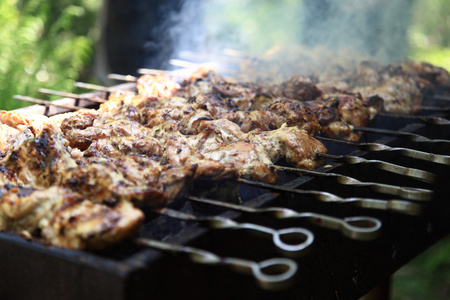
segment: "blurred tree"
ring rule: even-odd
[[[37,93],[38,87],[44,87],[69,91],[75,90],[73,84],[88,66],[91,59],[94,40],[94,26],[96,11],[100,1],[72,0],[53,1],[49,0],[2,0],[0,6],[0,109],[11,109],[26,105],[12,99],[13,94],[19,94],[38,97]]]
[[[410,53],[409,57],[414,60],[425,61],[450,69],[450,1],[444,0],[431,0],[423,1],[415,0],[412,8],[411,17],[411,25],[408,32],[408,38],[410,46]]]

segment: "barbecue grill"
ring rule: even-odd
[[[362,296],[385,280],[403,265],[450,232],[450,221],[446,213],[450,206],[448,199],[449,187],[446,181],[449,173],[450,131],[448,124],[435,124],[450,117],[446,100],[431,98],[423,100],[430,105],[443,107],[439,112],[420,112],[427,115],[419,119],[388,115],[379,115],[372,121],[359,144],[338,143],[324,139],[329,155],[325,166],[316,170],[319,174],[294,171],[280,167],[278,187],[242,180],[238,182],[218,182],[213,185],[197,183],[187,195],[159,213],[146,211],[146,220],[139,235],[140,243],[129,242],[98,253],[90,253],[53,247],[6,232],[0,232],[0,267],[2,271],[0,290],[0,299],[192,299],[354,299]],[[108,96],[108,92],[118,89],[133,89],[135,84],[127,83],[110,87],[105,91],[96,91],[55,101],[50,105],[38,105],[18,110],[22,112],[52,115],[68,111],[76,106],[93,107]],[[280,243],[288,245],[302,244],[301,251],[281,251],[270,237],[288,228],[301,228],[300,237],[290,232],[280,235]],[[223,202],[219,206],[215,200],[229,197],[238,192],[243,204]],[[403,187],[404,194],[393,195],[384,185]],[[271,228],[260,236],[248,233],[256,228]],[[372,143],[388,146],[393,150],[374,151]],[[178,248],[162,246],[156,241],[183,246]],[[362,182],[344,183],[349,176]],[[254,227],[238,228],[236,224],[250,224]],[[432,140],[418,139],[417,134]],[[282,269],[269,267],[270,262]],[[283,280],[278,277],[284,275],[290,280]],[[367,185],[368,181],[379,185]],[[224,185],[228,194],[224,195]]]

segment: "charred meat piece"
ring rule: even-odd
[[[163,75],[142,75],[138,80],[136,86],[138,93],[146,99],[146,103],[153,102],[158,102],[162,99],[171,98],[177,90],[180,89],[180,85],[167,77]]]
[[[13,150],[0,161],[0,173],[4,180],[14,185],[21,185],[35,187],[48,187],[54,184],[59,184],[63,181],[68,170],[77,166],[75,161],[71,156],[66,146],[62,135],[57,132],[51,127],[46,127],[41,133],[34,138],[27,139]]]
[[[200,151],[200,147],[191,141],[189,141],[187,137],[180,135],[174,135],[167,140],[164,161],[173,166],[182,166],[196,164],[197,168],[195,174],[195,179],[219,180],[220,179],[233,179],[238,177],[239,173],[239,169],[229,162],[218,162],[204,156]]]
[[[67,120],[63,122],[62,126],[64,126],[63,133],[65,138],[69,141],[69,145],[74,148],[78,148],[83,151],[90,147],[93,141],[113,137],[128,137],[126,136],[143,137],[150,136],[151,130],[139,123],[132,121],[120,119],[113,119],[108,122],[98,124],[94,124],[91,126],[83,128],[71,127],[66,123],[71,120]]]
[[[256,130],[249,133],[249,140],[262,146],[269,155],[272,162],[274,164],[279,160],[283,158],[289,163],[298,168],[313,170],[322,165],[324,160],[317,159],[315,153],[326,153],[327,150],[322,143],[311,136],[304,130],[296,127],[292,127],[282,126],[281,128],[271,131],[264,131]]]
[[[156,159],[160,158],[162,156],[164,149],[160,142],[156,139],[150,136],[114,136],[112,137],[93,140],[89,148],[85,151],[84,156],[103,156],[117,158],[122,157],[125,155],[142,155]]]
[[[222,115],[222,117],[238,124],[243,132],[248,132],[255,129],[260,129],[264,131],[274,130],[281,127],[285,122],[290,127],[295,126],[304,129],[311,134],[317,134],[321,128],[317,118],[311,110],[300,102],[282,98],[265,108],[248,112],[232,112]]]
[[[414,78],[401,76],[393,76],[379,85],[375,86],[370,86],[355,88],[353,90],[362,94],[365,98],[376,96],[381,97],[384,101],[383,109],[389,112],[404,113],[408,114],[413,113],[419,110],[423,95],[421,89],[417,86],[417,82]]]
[[[143,213],[139,210],[134,208],[131,203],[123,201],[112,207],[86,200],[76,193],[70,190],[55,186],[45,189],[28,189],[10,186],[2,186],[0,190],[0,230],[6,230],[21,234],[39,236],[46,242],[56,246],[80,250],[99,250],[119,243],[136,235],[139,230],[144,217]]]
[[[301,101],[313,100],[321,96],[322,92],[309,77],[298,75],[293,77],[289,80],[284,82],[278,86],[274,86],[275,90],[274,94],[279,97],[284,97]]]
[[[238,142],[234,143],[228,144],[223,147],[213,151],[205,153],[204,156],[209,159],[225,164],[232,164],[235,169],[239,170],[239,175],[243,177],[248,177],[260,181],[273,184],[277,182],[278,176],[275,171],[271,167],[272,163],[268,154],[263,147],[258,144],[246,142]]]
[[[66,187],[76,191],[93,202],[114,205],[122,201],[129,201],[140,207],[161,207],[166,206],[175,199],[180,196],[181,191],[189,187],[195,173],[197,166],[194,164],[186,166],[182,168],[158,168],[158,165],[153,164],[147,160],[144,161],[128,157],[121,159],[88,159],[85,165],[72,169],[67,175],[65,183]]]

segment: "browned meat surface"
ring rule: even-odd
[[[143,218],[142,213],[132,206],[156,208],[167,206],[188,191],[195,180],[212,180],[235,179],[240,176],[268,183],[275,183],[279,180],[273,164],[282,159],[299,168],[314,169],[323,163],[314,156],[316,152],[326,153],[325,146],[311,136],[320,132],[321,127],[314,111],[300,101],[286,98],[286,96],[303,100],[322,95],[313,82],[305,77],[296,77],[278,85],[256,84],[239,84],[226,81],[210,71],[201,70],[179,85],[161,76],[142,76],[137,85],[138,93],[121,91],[110,94],[110,100],[100,105],[99,110],[83,110],[50,118],[44,117],[38,119],[14,113],[0,113],[0,134],[4,138],[0,163],[0,183],[5,186],[0,198],[0,230],[26,231],[33,235],[40,235],[46,241],[55,245],[77,249],[95,249],[119,242],[135,234]],[[336,108],[338,114],[359,117],[350,104],[342,102],[342,111]],[[12,186],[25,186],[29,192],[23,194],[24,188],[11,189]],[[11,210],[22,211],[12,218]]]
[[[157,102],[161,99],[169,98],[174,95],[174,92],[180,89],[180,85],[163,75],[143,75],[138,79],[136,87],[138,91],[139,95],[141,95],[148,100],[146,101]]]
[[[278,179],[278,175],[276,173],[271,167],[272,163],[270,157],[263,147],[255,143],[243,142],[234,143],[228,144],[223,147],[213,151],[205,153],[204,156],[209,159],[222,163],[228,164],[231,163],[239,172],[240,176],[252,178],[252,179],[268,183],[276,183]]]
[[[309,107],[311,111],[314,111],[322,128],[322,134],[334,138],[338,138],[353,141],[358,141],[361,134],[353,131],[353,126],[365,127],[381,108],[383,102],[382,99],[374,96],[370,98],[363,98],[360,94],[342,93],[324,95],[316,100],[304,102],[305,106]]]
[[[353,90],[360,93],[365,97],[380,96],[384,101],[383,109],[389,112],[404,113],[409,114],[418,111],[423,98],[423,94],[417,86],[416,82],[412,77],[396,76],[391,78],[376,86],[370,86],[355,88]]]
[[[139,210],[134,208],[131,203],[122,201],[113,207],[108,206],[83,199],[80,195],[70,190],[54,186],[46,189],[27,189],[3,185],[0,189],[0,230],[16,232],[24,235],[35,234],[39,231],[45,242],[62,247],[81,250],[101,249],[122,242],[126,239],[133,237],[139,230],[144,217],[143,213]]]
[[[53,184],[60,184],[64,179],[67,172],[72,168],[77,166],[75,161],[71,156],[65,144],[65,141],[61,134],[56,133],[52,127],[45,127],[40,134],[33,138],[28,139],[14,149],[0,161],[0,174],[3,178],[5,182],[8,182],[14,185],[19,185],[35,187],[48,187]]]
[[[276,96],[299,100],[300,101],[304,101],[313,100],[320,96],[321,96],[322,92],[309,77],[298,75],[293,77],[289,80],[284,82],[279,86],[275,86],[276,92],[274,93]]]
[[[294,127],[281,126],[281,128],[271,131],[266,131],[256,130],[249,133],[249,141],[261,145],[269,155],[272,162],[274,165],[280,159],[285,158],[287,162],[298,168],[312,170],[320,166],[324,162],[317,159],[315,153],[325,153],[328,151],[321,142],[313,138],[304,130]]]
[[[450,86],[450,76],[449,72],[445,69],[425,62],[414,62],[410,62],[404,63],[400,65],[403,72],[412,76],[418,76],[430,82],[438,87],[449,88]]]
[[[320,131],[320,125],[316,117],[311,110],[300,102],[286,99],[278,99],[278,100],[266,108],[253,111],[248,113],[242,112],[232,112],[222,115],[222,118],[230,120],[240,125],[242,131],[247,132],[256,129],[260,129],[266,131],[273,130],[281,127],[285,122],[289,127],[296,126],[305,130],[314,135]]]
[[[156,139],[150,136],[111,136],[113,137],[94,140],[86,150],[84,154],[86,156],[104,156],[118,158],[127,155],[141,155],[157,159],[162,156],[164,149],[160,142]]]

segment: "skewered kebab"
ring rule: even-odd
[[[242,157],[242,161],[236,155],[227,156],[235,166],[243,166],[238,161],[244,162],[249,168],[248,172],[254,172],[251,163],[258,164],[268,173],[273,173],[269,168],[264,166],[275,162],[283,156],[287,156],[289,161],[298,167],[315,168],[314,160],[315,152],[324,152],[325,148],[320,143],[298,128],[280,128],[262,139],[257,140],[259,135],[255,132],[249,137],[241,131],[237,125],[226,120],[218,120],[202,119],[197,127],[202,130],[196,135],[185,136],[176,131],[164,131],[162,127],[170,123],[175,123],[175,127],[179,129],[177,122],[164,121],[159,128],[148,128],[136,122],[131,121],[117,120],[95,126],[88,126],[84,129],[75,126],[69,129],[67,125],[74,123],[70,117],[62,125],[62,129],[70,143],[71,147],[84,147],[80,150],[86,150],[85,155],[90,155],[96,147],[108,152],[108,156],[114,155],[114,151],[120,148],[122,154],[133,152],[150,155],[155,158],[159,158],[163,156],[161,152],[162,148],[166,149],[165,159],[168,164],[180,166],[190,162],[201,166],[208,161],[198,162],[205,157],[212,161],[221,161],[223,166],[227,162],[223,160],[225,150],[221,149],[225,144],[234,143],[226,146],[229,152],[238,154],[242,147],[250,151],[260,158],[267,157],[258,161]],[[276,156],[266,154],[273,142],[282,143],[284,153],[279,149]],[[165,142],[161,144],[153,136],[166,138]],[[239,156],[251,157],[250,152],[244,151]],[[203,169],[210,174],[211,163]],[[193,124],[188,118],[184,123]],[[132,139],[125,139],[124,136],[132,136]],[[214,140],[214,148],[211,150],[211,144]],[[247,171],[241,170],[241,174],[247,174]],[[88,150],[88,143],[91,143]],[[206,143],[210,147],[205,147]],[[304,147],[299,147],[300,143]],[[82,124],[86,125],[82,120]],[[270,182],[274,182],[273,178]]]
[[[269,183],[275,183],[278,178],[275,171],[271,166],[284,156],[293,166],[308,169],[313,169],[317,167],[317,162],[314,158],[316,153],[322,151],[321,145],[314,141],[306,132],[295,127],[282,126],[280,129],[266,132],[260,130],[251,132],[247,134],[242,133],[237,125],[227,120],[214,120],[209,122],[205,130],[194,136],[185,136],[178,133],[172,133],[165,145],[166,153],[157,155],[163,162],[173,166],[183,166],[191,164],[198,164],[195,178],[218,179],[235,178],[238,170],[241,176],[248,176],[257,180]],[[114,138],[95,140],[85,152],[84,156],[107,156],[108,160],[128,154],[128,145],[122,146],[121,139],[128,143],[134,140],[127,137],[112,137]],[[112,163],[118,167],[125,166],[129,169],[133,169],[131,163],[125,163],[123,158]],[[131,172],[145,177],[146,172],[141,163],[139,172]],[[128,177],[130,172],[126,169],[123,173]],[[102,147],[97,147],[99,141]]]
[[[132,201],[139,206],[164,206],[176,197],[183,187],[189,186],[188,183],[195,173],[196,164],[180,168],[172,168],[168,166],[161,166],[157,167],[153,164],[147,165],[140,161],[138,167],[136,161],[129,159],[125,162],[113,164],[106,159],[97,161],[91,161],[88,165],[79,157],[75,160],[64,141],[63,135],[57,132],[51,127],[46,127],[37,137],[28,139],[9,153],[0,162],[0,177],[4,183],[35,188],[47,188],[54,185],[70,188],[81,193],[84,197],[96,202],[114,205],[123,200]],[[145,169],[151,170],[153,177],[140,174],[133,177],[134,174]]]
[[[121,177],[115,170],[117,165],[115,160],[114,168],[111,164],[90,161],[86,169],[83,164],[77,166],[70,158],[69,152],[64,150],[63,143],[59,135],[55,134],[56,138],[50,135],[52,131],[49,126],[33,139],[27,140],[26,144],[12,151],[7,157],[3,170],[11,170],[11,166],[9,163],[13,160],[17,160],[21,161],[25,158],[23,154],[28,153],[30,149],[40,155],[44,153],[52,154],[47,161],[49,165],[40,165],[46,170],[57,171],[55,175],[49,176],[45,171],[42,175],[37,168],[30,167],[30,169],[23,170],[20,166],[21,164],[16,165],[18,172],[11,172],[4,175],[14,174],[16,177],[16,183],[26,183],[30,184],[30,179],[34,185],[45,187],[57,182],[79,191],[83,195],[87,196],[92,201],[86,202],[85,207],[103,207],[103,204],[91,202],[96,201],[110,205],[119,207],[121,202],[128,203],[132,203],[125,200],[133,200],[137,197],[142,195],[142,191],[135,187],[131,189],[131,194],[126,183],[126,179]],[[44,238],[56,245],[71,248],[86,248],[95,247],[95,241],[93,245],[83,245],[78,241],[83,238],[76,235],[78,228],[74,224],[75,235],[67,235],[68,240],[64,240],[50,229],[46,229]],[[58,166],[69,166],[70,170],[64,168],[58,171]],[[131,164],[129,161],[122,163],[129,169]],[[10,229],[12,225],[8,227],[5,220],[5,224],[3,229]],[[147,194],[148,188],[145,196],[155,198],[153,194]],[[75,244],[68,244],[72,237]],[[70,163],[59,163],[66,160]],[[61,188],[57,192],[63,193]],[[63,215],[71,214],[68,211]],[[33,154],[31,160],[36,158]],[[122,239],[118,234],[117,239]],[[50,190],[51,194],[56,190]],[[30,231],[36,231],[32,227]],[[7,181],[12,181],[10,177]],[[126,197],[130,195],[132,199]],[[106,199],[114,200],[111,202]],[[66,172],[66,176],[62,175]],[[125,194],[120,192],[125,191]]]
[[[124,238],[132,236],[138,232],[144,217],[143,213],[129,202],[123,201],[112,207],[86,200],[79,194],[67,189],[55,186],[45,189],[26,188],[3,184],[0,188],[0,230],[6,230],[28,236],[39,232],[44,241],[57,246],[74,249],[85,250],[101,249],[122,242]]]
[[[424,95],[431,94],[440,89],[448,89],[450,85],[450,74],[444,69],[427,63],[407,62],[395,64],[382,64],[366,58],[344,56],[344,57],[328,55],[319,49],[307,49],[299,47],[293,47],[289,49],[276,49],[269,55],[263,55],[262,59],[249,60],[244,59],[241,68],[243,75],[254,79],[261,78],[261,73],[265,74],[263,82],[270,82],[270,75],[276,76],[283,75],[292,76],[302,74],[312,78],[318,89],[325,93],[350,92],[361,92],[365,97],[377,95],[385,99],[384,110],[390,112],[401,112],[410,113],[419,111],[421,101]],[[320,53],[321,59],[317,60],[317,53]],[[284,68],[293,72],[287,71],[279,68]],[[281,79],[286,80],[287,76]]]
[[[113,115],[103,114],[102,114],[101,118],[103,122],[112,116],[116,117],[117,116],[121,116],[121,117],[125,116],[127,120],[132,120],[132,122],[135,117],[137,122],[138,121],[140,120],[140,113],[135,110],[134,110],[132,106],[126,106],[117,111],[111,110],[112,114]],[[88,166],[96,166],[91,168],[95,169],[93,170],[100,170],[104,166],[96,168],[101,165],[97,163],[98,164],[91,164]],[[97,172],[93,171],[94,172],[88,172],[88,175],[98,173],[98,171]],[[108,194],[107,198],[111,198],[112,194]],[[75,181],[66,181],[71,184]],[[82,175],[81,178],[85,178],[85,175]],[[136,192],[133,196],[134,197],[136,196]],[[79,168],[76,170],[78,171],[81,169]],[[118,181],[120,182],[123,180],[121,179]],[[113,184],[114,187],[117,184]],[[212,121],[210,120],[204,120],[207,121]],[[115,130],[111,128],[110,126],[110,129]],[[252,144],[250,145],[254,145],[256,144]],[[139,196],[140,192],[138,192]],[[102,124],[105,125],[105,123]],[[120,196],[119,199],[121,199]],[[45,185],[45,180],[44,183]],[[107,182],[109,181],[104,181]]]
[[[301,103],[296,100],[311,100],[315,98],[299,98],[293,99],[277,97],[288,95],[292,96],[301,92],[303,88],[302,83],[298,78],[294,78],[285,85],[294,87],[285,89],[283,93],[276,92],[281,87],[275,88],[267,86],[244,85],[232,84],[225,82],[212,73],[204,71],[197,74],[192,80],[184,82],[179,90],[172,90],[172,95],[177,95],[180,90],[182,95],[197,104],[208,103],[206,109],[216,118],[225,118],[241,125],[242,130],[246,132],[258,128],[265,130],[273,130],[287,122],[289,126],[300,126],[315,135],[319,130],[317,122],[319,122],[327,136],[336,137],[341,137],[351,140],[357,139],[358,134],[352,133],[352,125],[365,126],[375,115],[381,109],[382,101],[379,97],[372,97],[364,98],[357,94],[342,93],[334,95],[325,95],[314,101],[309,101]],[[155,85],[161,86],[161,76],[155,79],[156,83],[153,85],[151,76],[142,77],[138,82],[138,91],[144,95],[154,94],[159,95],[155,89]],[[194,89],[195,93],[185,93]],[[144,90],[149,86],[149,91]],[[199,91],[205,94],[199,95]],[[263,87],[267,90],[262,92]],[[268,107],[260,108],[264,105]]]

